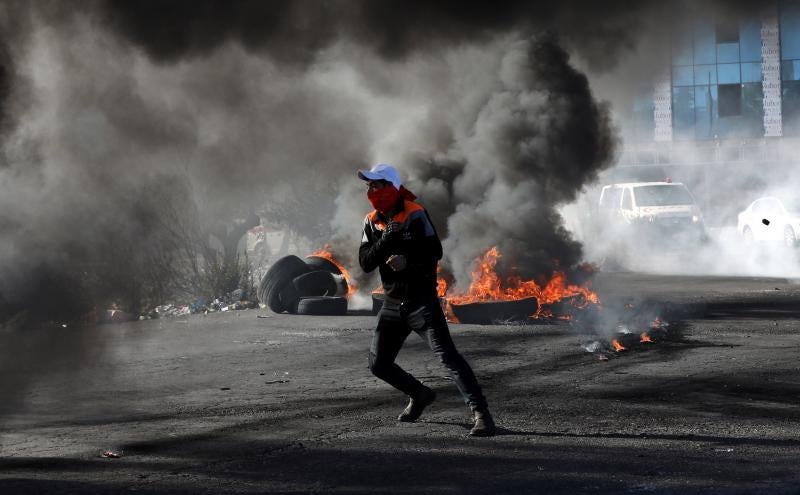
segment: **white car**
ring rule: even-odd
[[[800,198],[785,201],[775,197],[762,197],[750,204],[748,208],[738,214],[737,225],[737,230],[747,242],[779,241],[789,247],[797,246],[800,229]]]
[[[693,244],[705,241],[706,237],[704,221],[694,198],[685,185],[681,183],[663,182],[614,183],[603,187],[599,202],[599,220],[602,229],[619,230],[620,226],[628,229],[627,235],[632,235],[643,241],[650,241],[662,244],[677,241],[681,244]]]

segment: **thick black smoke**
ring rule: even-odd
[[[563,229],[554,208],[569,200],[609,162],[613,143],[606,108],[592,99],[585,78],[570,66],[568,52],[593,69],[609,68],[637,41],[644,17],[670,8],[655,0],[567,1],[339,0],[90,0],[74,2],[7,0],[0,5],[0,263],[0,323],[16,312],[1,335],[5,376],[24,362],[50,361],[48,334],[37,333],[22,341],[10,328],[29,329],[31,320],[66,321],[122,301],[158,301],[165,270],[173,283],[197,254],[182,252],[197,245],[185,240],[249,213],[286,210],[264,206],[290,196],[299,213],[284,226],[304,220],[306,233],[333,217],[337,238],[358,243],[360,221],[368,207],[353,170],[381,160],[397,163],[434,215],[447,243],[449,263],[462,282],[472,260],[484,249],[499,243],[507,262],[525,275],[538,275],[579,260],[580,248]],[[74,346],[56,345],[56,354],[68,354],[64,367],[77,368],[103,349],[66,332],[63,337]],[[37,376],[32,371],[22,380],[4,380],[0,401],[15,407],[26,400],[24,387]],[[317,195],[323,188],[339,194]]]
[[[320,211],[317,225],[333,217],[330,199],[309,193],[321,188],[346,189],[354,168],[386,160],[403,166],[452,247],[451,261],[460,271],[474,253],[498,242],[524,273],[546,271],[554,258],[569,266],[579,258],[579,246],[564,233],[554,207],[568,200],[610,160],[612,142],[605,109],[591,99],[585,79],[570,67],[566,53],[576,54],[589,68],[609,68],[637,42],[646,16],[661,15],[667,7],[656,1],[546,1],[256,0],[89,1],[72,3],[7,1],[0,12],[0,129],[3,144],[0,226],[4,227],[1,304],[26,304],[46,289],[85,285],[79,300],[116,299],[100,281],[111,268],[110,280],[124,278],[125,249],[100,249],[111,236],[133,252],[149,252],[155,238],[164,243],[164,221],[142,225],[163,210],[191,212],[196,203],[201,223],[213,224],[258,210],[272,198],[291,196],[309,212]],[[339,193],[336,231],[349,235],[367,207],[360,191],[356,200]],[[164,197],[162,185],[183,181],[194,197]],[[76,306],[74,295],[61,290],[65,306]],[[540,36],[546,29],[558,37]]]
[[[309,192],[324,187],[334,188],[357,167],[378,160],[401,161],[380,154],[387,147],[374,144],[381,127],[401,117],[390,112],[386,123],[376,117],[387,98],[397,101],[391,112],[419,101],[438,112],[440,103],[465,97],[471,107],[458,115],[448,111],[415,117],[432,134],[418,150],[440,165],[449,159],[454,166],[431,170],[433,180],[420,175],[441,229],[459,237],[471,235],[470,208],[479,216],[482,203],[473,193],[476,168],[497,166],[492,195],[519,179],[542,181],[548,170],[526,172],[525,161],[551,159],[539,148],[512,157],[514,140],[554,138],[533,122],[505,120],[506,105],[528,105],[518,95],[578,91],[577,98],[585,96],[573,82],[563,90],[549,87],[564,83],[560,69],[533,88],[531,80],[550,75],[545,68],[515,71],[509,61],[498,88],[476,93],[455,89],[459,71],[437,69],[437,58],[464,49],[500,54],[511,40],[549,26],[590,60],[610,60],[636,37],[636,18],[644,8],[640,2],[611,1],[601,11],[590,2],[571,2],[558,8],[547,2],[479,2],[323,1],[141,1],[95,0],[72,5],[42,0],[37,2],[6,2],[0,19],[4,38],[0,48],[0,95],[3,119],[2,225],[6,234],[0,243],[3,307],[37,308],[57,320],[124,298],[134,300],[146,282],[125,283],[132,267],[155,267],[151,259],[176,227],[163,219],[185,213],[178,223],[215,225],[260,208],[271,197],[291,196],[324,219],[333,212],[325,197],[309,197]],[[577,172],[545,179],[537,189],[537,208],[526,212],[525,228],[559,231],[559,221],[550,207],[570,194],[549,196],[552,187],[570,189],[592,175]],[[542,248],[542,254],[523,253],[528,236],[511,237],[507,246],[521,262],[535,266],[553,250],[564,250],[567,264],[577,257],[577,245],[566,241]],[[496,158],[473,159],[484,140],[495,140]],[[597,166],[595,155],[573,157],[581,168]],[[448,199],[437,209],[433,192],[443,190]],[[412,133],[395,139],[394,148],[403,147]],[[477,135],[466,140],[461,130],[472,127]],[[563,112],[573,112],[584,107],[564,105]],[[461,201],[465,210],[448,218]],[[360,218],[366,204],[352,207]],[[477,75],[493,85],[491,73]],[[542,58],[540,66],[559,61]],[[602,46],[602,58],[591,51]]]
[[[496,83],[469,130],[453,143],[444,160],[417,160],[410,163],[418,190],[434,199],[434,212],[446,238],[445,246],[448,260],[458,279],[463,282],[472,261],[490,247],[497,245],[505,257],[502,265],[528,278],[548,275],[556,268],[569,269],[581,260],[581,247],[564,228],[555,208],[575,199],[584,185],[596,179],[599,171],[610,165],[616,142],[608,108],[594,100],[586,77],[570,65],[568,56],[553,35],[542,35],[512,45],[503,58]]]
[[[98,5],[104,20],[120,34],[146,50],[153,58],[167,62],[173,62],[185,57],[201,56],[227,42],[239,42],[250,50],[264,52],[284,62],[306,63],[335,40],[344,38],[370,48],[384,58],[401,58],[419,51],[432,50],[461,43],[481,43],[494,36],[520,28],[551,29],[561,33],[571,46],[584,51],[596,63],[613,61],[620,49],[632,46],[637,36],[641,16],[660,2],[652,1],[614,0],[603,2],[569,0],[557,3],[547,1],[503,0],[494,2],[453,0],[412,1],[400,0],[241,0],[233,2],[222,0],[145,0],[134,2],[122,0],[101,0]]]

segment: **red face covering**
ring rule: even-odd
[[[400,196],[400,191],[390,184],[378,189],[368,190],[367,194],[370,202],[376,210],[384,214],[390,211],[396,204]]]

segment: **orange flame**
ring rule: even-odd
[[[444,297],[447,291],[448,285],[447,281],[441,276],[441,264],[437,268],[437,293],[438,297]]]
[[[349,298],[358,291],[358,287],[354,282],[349,272],[345,266],[334,258],[330,244],[325,244],[324,247],[308,256],[314,256],[324,258],[336,265],[341,272],[344,278],[347,283],[348,289],[346,297]]]
[[[588,304],[600,304],[599,296],[590,289],[589,283],[583,286],[568,283],[565,274],[559,271],[555,272],[552,277],[543,287],[532,280],[523,280],[517,276],[511,276],[502,281],[495,269],[497,263],[501,255],[497,247],[492,247],[478,259],[472,272],[472,281],[466,293],[447,296],[448,304],[467,304],[476,302],[495,301],[507,301],[535,297],[538,302],[538,308],[532,318],[551,317],[553,313],[543,307],[570,297],[570,303],[579,308],[585,308]],[[447,283],[440,276],[438,280],[439,295],[443,295],[442,288],[446,293]]]
[[[627,350],[626,349],[617,339],[613,339],[611,342],[616,352],[619,352]]]
[[[666,324],[657,316],[650,325],[650,328],[658,329],[659,328],[663,328]]]
[[[452,307],[449,301],[448,300],[445,304],[445,310],[444,308],[445,316],[445,317],[448,322],[455,323],[461,323],[460,321],[455,315],[452,309]]]
[[[642,332],[640,336],[640,342],[643,343],[652,343],[654,342],[650,337],[647,332]]]

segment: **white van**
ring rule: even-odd
[[[700,242],[706,239],[705,227],[701,214],[693,196],[684,184],[668,182],[633,182],[608,185],[602,188],[599,203],[599,229],[606,231],[631,233],[645,241],[681,241]]]

